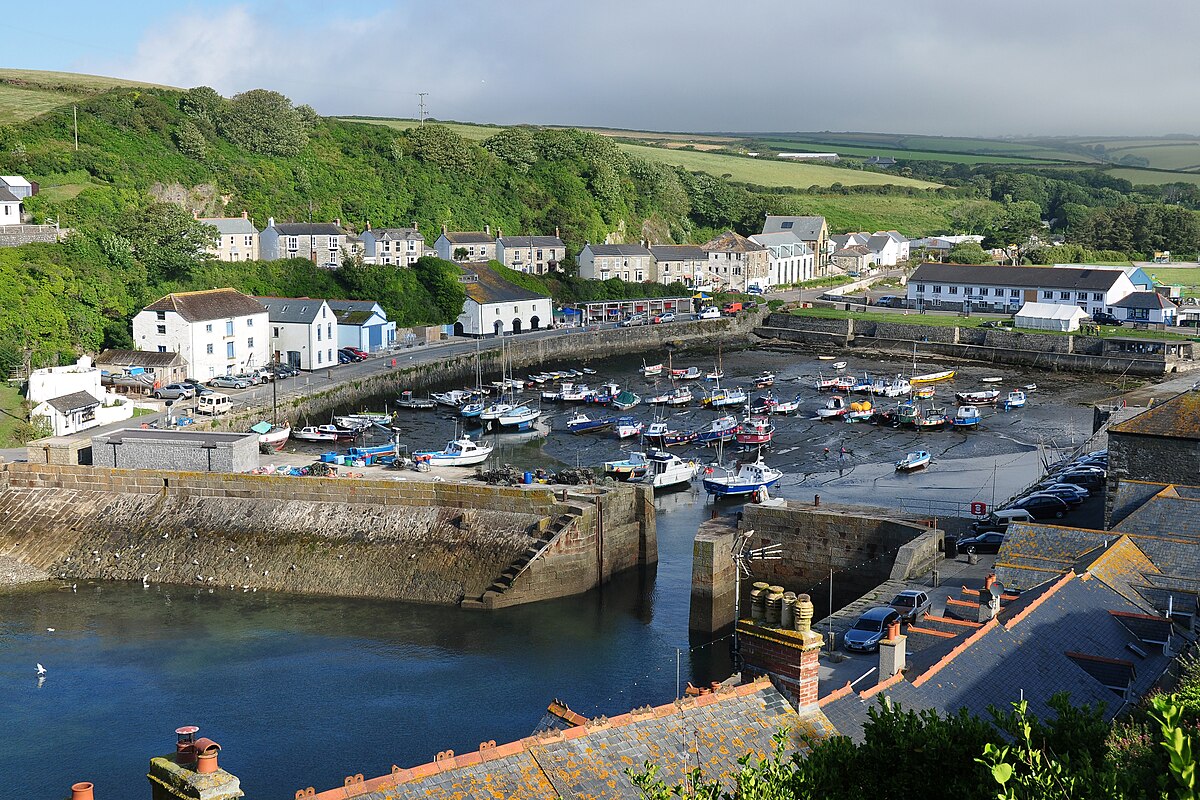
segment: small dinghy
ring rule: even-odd
[[[625,416],[617,419],[615,423],[615,431],[618,438],[622,439],[635,437],[642,433],[645,427],[644,423],[630,416]]]
[[[832,366],[835,370],[842,371],[847,368],[847,362],[843,361],[838,361],[832,364]]]
[[[660,375],[663,371],[664,366],[661,362],[656,364],[647,364],[644,359],[641,372],[644,377],[654,377]]]
[[[908,454],[904,459],[896,462],[894,470],[903,472],[916,470],[925,467],[931,460],[931,454],[927,451],[919,451]]]
[[[959,407],[953,419],[952,424],[955,429],[972,429],[976,428],[980,425],[982,418],[981,412],[978,407],[971,405],[965,405]]]
[[[396,400],[394,404],[400,408],[416,410],[424,410],[433,409],[436,404],[432,399],[416,397],[412,391],[405,390]]]
[[[1030,393],[1035,392],[1039,389],[1036,383],[1032,383],[1024,386],[1023,388],[1026,393]]]
[[[961,405],[987,405],[994,404],[1000,396],[1000,391],[992,389],[972,392],[960,392],[955,395],[957,402]]]
[[[956,374],[955,370],[946,370],[937,372],[914,376],[908,381],[913,385],[935,383],[953,379]]]
[[[1006,397],[997,401],[997,406],[1005,411],[1022,408],[1026,405],[1027,400],[1025,392],[1019,390],[1009,391]]]
[[[605,476],[614,478],[625,482],[642,480],[649,471],[649,463],[644,452],[631,452],[628,458],[604,462],[603,466]]]
[[[985,377],[981,379],[981,383],[991,384],[995,383],[999,383],[1003,381],[1003,377]]]

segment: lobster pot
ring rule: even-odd
[[[766,613],[766,595],[770,585],[766,582],[755,582],[750,593],[751,605],[751,619],[757,622],[761,622],[765,619]]]
[[[795,623],[795,608],[796,594],[793,592],[785,592],[782,599],[781,616],[781,627],[786,630],[790,630],[794,629]]]
[[[779,626],[781,619],[781,614],[784,591],[784,587],[780,586],[770,586],[766,596],[766,624]]]

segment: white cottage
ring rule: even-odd
[[[268,309],[254,299],[231,288],[175,293],[165,296],[138,313],[133,320],[133,338],[139,350],[180,353],[189,363],[191,377],[202,380],[225,374],[238,374],[270,363],[270,337]]]
[[[309,371],[338,365],[338,360],[336,352],[339,348],[336,317],[325,300],[320,299],[256,297],[257,301],[267,309],[270,326],[271,360],[288,364],[299,369]]]
[[[463,310],[454,325],[454,335],[476,337],[493,335],[516,334],[540,329],[552,324],[553,305],[550,298],[512,284],[502,278],[484,264],[463,265],[462,279],[467,296]]]

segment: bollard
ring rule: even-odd
[[[820,507],[820,496],[821,495],[817,494],[814,497],[814,507]]]

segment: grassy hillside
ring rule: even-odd
[[[124,87],[152,87],[156,85],[122,79],[73,73],[10,69],[0,69],[0,124],[10,124],[32,118],[67,103],[115,88]]]
[[[435,124],[446,127],[464,138],[476,141],[481,141],[504,129],[503,126],[485,125],[469,123],[431,121],[427,120],[425,124]],[[420,126],[418,120],[385,118],[359,117],[339,117],[339,121],[365,123],[384,126],[401,131],[406,131]]]
[[[1045,140],[991,139],[882,133],[848,132],[842,133],[821,132],[817,133],[759,134],[759,138],[821,142],[840,147],[863,147],[931,153],[956,154],[971,154],[983,156],[1006,156],[1010,158],[1037,159],[1060,161],[1095,162],[1095,158],[1063,149],[1053,142],[1048,144]]]
[[[716,153],[671,149],[621,143],[619,147],[626,152],[648,160],[678,166],[693,172],[701,172],[739,182],[758,186],[803,189],[814,186],[827,187],[837,183],[847,186],[868,186],[891,185],[918,188],[936,188],[939,184],[892,175],[813,164],[797,163],[775,158],[755,158]]]
[[[951,216],[952,212],[970,202],[987,205],[987,201],[966,201],[954,198],[865,194],[830,194],[802,195],[781,195],[774,198],[771,205],[778,213],[824,215],[832,232],[898,230],[913,238],[953,231],[956,227]]]

